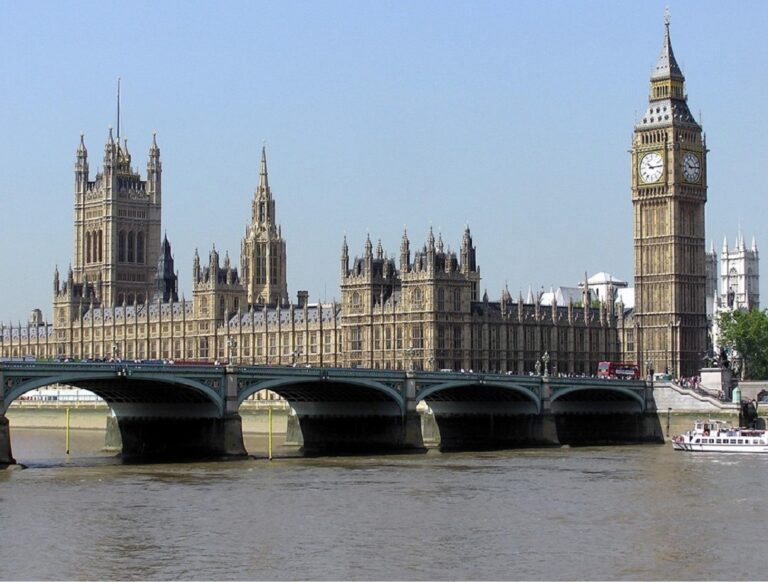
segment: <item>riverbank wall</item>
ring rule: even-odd
[[[16,428],[61,429],[66,427],[67,410],[70,411],[70,428],[74,430],[106,430],[108,426],[108,419],[111,415],[110,409],[106,404],[84,403],[35,403],[12,404],[6,413],[11,429]],[[242,406],[239,411],[242,419],[243,434],[269,434],[269,407],[260,407]],[[290,411],[287,406],[272,407],[272,432],[276,434],[286,433]]]

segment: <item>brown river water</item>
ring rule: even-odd
[[[64,455],[64,430],[12,429],[13,454],[28,469],[0,471],[0,579],[207,579],[418,579],[562,579],[735,580],[768,578],[766,539],[768,455],[712,455],[672,452],[671,445],[538,449],[494,452],[304,459],[278,441],[273,461],[265,460],[266,438],[247,436],[246,445],[256,458],[242,461],[190,464],[122,464],[103,450],[104,431],[73,431],[70,457]]]

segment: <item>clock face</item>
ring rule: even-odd
[[[698,157],[694,154],[689,152],[684,155],[682,169],[684,178],[689,182],[694,182],[698,181],[701,174],[701,165]]]
[[[639,168],[640,176],[643,182],[648,183],[652,183],[657,181],[661,178],[663,171],[663,160],[659,153],[654,152],[646,155],[641,160]]]

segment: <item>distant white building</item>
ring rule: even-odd
[[[615,303],[621,302],[626,310],[634,307],[634,288],[628,287],[628,283],[606,272],[600,272],[586,279],[586,284],[588,288],[591,300],[608,301],[611,297]],[[583,301],[585,281],[581,281],[575,286],[560,286],[556,288],[552,288],[547,292],[540,292],[539,301],[542,306],[551,306],[554,302],[561,307],[570,303],[579,304]],[[532,293],[529,288],[529,297]]]
[[[754,236],[750,248],[746,247],[742,234],[739,232],[736,238],[734,249],[730,248],[726,237],[723,242],[718,271],[718,259],[713,242],[710,251],[706,253],[706,271],[707,313],[711,328],[711,339],[714,352],[719,353],[719,329],[716,322],[719,313],[729,310],[744,310],[759,309],[759,254]]]

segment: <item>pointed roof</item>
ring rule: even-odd
[[[266,156],[266,147],[264,144],[262,147],[260,168],[260,172],[259,191],[267,192],[269,190],[268,179],[267,163]]]
[[[665,13],[665,31],[662,51],[652,72],[651,80],[670,79],[674,79],[685,80],[682,72],[675,58],[672,48],[669,31],[669,26],[670,22],[668,8]]]

